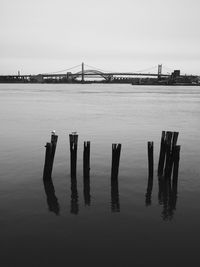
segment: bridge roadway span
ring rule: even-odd
[[[0,75],[0,77],[5,78],[19,78],[17,79],[24,78],[30,78],[39,77],[39,76],[43,78],[64,78],[71,77],[75,78],[83,76],[81,75],[88,76],[101,76],[105,78],[106,77],[114,77],[135,76],[139,76],[154,77],[158,77],[158,74],[150,73],[141,73],[123,72],[115,72],[111,73],[95,72],[87,72],[83,74],[80,71],[80,73],[54,74],[45,74],[27,75]],[[162,74],[160,76],[164,77],[168,77],[171,75],[169,74]]]

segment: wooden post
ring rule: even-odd
[[[177,143],[179,132],[173,132],[172,146],[172,150],[177,144]]]
[[[166,134],[166,159],[164,172],[165,178],[169,178],[168,176],[170,165],[171,154],[172,146],[172,139],[173,133],[168,131]]]
[[[154,167],[153,150],[153,142],[148,142],[148,184],[146,194],[146,206],[152,205],[151,204],[151,197],[153,186],[153,177]]]
[[[167,176],[170,180],[171,178],[171,176],[174,162],[175,158],[174,159],[175,155],[175,147],[177,143],[178,138],[178,134],[180,133],[176,132],[173,132],[172,145],[171,149],[171,153],[169,163],[167,174]]]
[[[51,171],[50,169],[51,173],[52,174],[54,160],[55,154],[57,143],[58,137],[55,133],[55,131],[53,131],[51,135],[52,150],[51,153]]]
[[[179,163],[179,155],[177,155],[180,151],[180,150],[178,147],[178,149],[176,148],[176,152],[175,155],[176,161],[174,161],[174,173],[172,181],[172,186],[171,199],[170,206],[171,204],[171,209],[172,211],[176,209],[177,198],[178,182],[178,171],[179,165],[178,167]],[[179,150],[178,152],[177,150],[178,150]]]
[[[173,174],[173,183],[175,184],[178,178],[179,167],[180,153],[180,148],[182,148],[178,145],[176,145],[174,149],[174,159]]]
[[[70,145],[70,155],[71,171],[71,177],[76,177],[76,173],[77,157],[77,150],[78,140],[78,136],[75,131],[74,133],[73,131],[73,133],[69,135]]]
[[[50,180],[51,178],[51,161],[52,147],[52,143],[46,143],[46,146],[45,161],[43,173],[43,179],[46,180]]]
[[[84,178],[85,178],[89,177],[90,167],[90,143],[89,141],[85,141],[84,143],[83,158],[83,170]]]
[[[165,160],[166,148],[165,135],[166,135],[165,131],[162,131],[161,139],[160,148],[160,153],[158,167],[158,176],[162,176],[163,175],[163,171]]]
[[[121,148],[121,144],[112,144],[112,162],[111,175],[111,179],[116,179],[118,178],[119,164],[120,158]]]
[[[153,142],[148,142],[148,172],[150,177],[154,176],[153,175],[154,168],[154,164],[153,149]]]
[[[90,143],[89,141],[85,141],[84,143],[83,158],[83,183],[84,189],[83,189],[85,205],[87,205],[89,206],[91,201],[90,190]]]

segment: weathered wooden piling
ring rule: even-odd
[[[174,148],[174,159],[173,174],[173,183],[175,184],[177,182],[179,169],[180,152],[181,145],[180,147],[180,145],[176,145]]]
[[[168,178],[170,166],[171,157],[172,147],[172,141],[173,133],[169,131],[167,131],[166,136],[166,156],[165,165],[164,172],[165,178]]]
[[[70,148],[70,157],[71,169],[70,167],[71,171],[71,177],[76,177],[76,173],[77,157],[77,152],[78,140],[78,136],[76,132],[71,133],[73,134],[69,134]]]
[[[85,141],[84,143],[83,156],[83,188],[84,186],[83,190],[85,205],[87,205],[89,206],[91,201],[90,190],[90,143],[89,141]]]
[[[152,177],[153,175],[154,167],[154,163],[153,148],[153,142],[148,142],[148,169],[149,177]]]
[[[112,144],[112,162],[111,175],[111,179],[117,179],[118,177],[119,166],[120,158],[121,148],[121,144]]]
[[[53,131],[51,135],[51,142],[52,146],[51,157],[51,172],[52,174],[54,160],[56,149],[58,137],[58,135],[56,135],[54,131]]]
[[[165,177],[171,179],[171,176],[174,162],[175,158],[174,159],[175,155],[175,147],[177,143],[178,138],[178,134],[180,133],[176,132],[173,132],[172,143],[171,147],[170,158],[168,164],[167,173],[166,171]]]
[[[162,131],[161,139],[160,148],[159,162],[158,165],[158,176],[162,176],[163,174],[163,170],[165,161],[166,147],[166,143],[165,139],[166,135],[165,131]]]
[[[174,147],[176,146],[178,138],[179,133],[177,132],[176,132],[166,131],[168,132],[162,131],[161,141],[160,148],[160,153],[158,167],[158,176],[162,176],[164,173],[165,178],[171,178],[171,174],[173,165],[174,157]]]
[[[172,150],[177,144],[177,143],[179,132],[173,132],[172,146]]]
[[[46,143],[45,163],[44,166],[43,174],[43,178],[47,180],[51,179],[53,167],[54,160],[56,148],[58,136],[54,133],[56,132],[54,130],[51,135],[51,143]]]
[[[45,148],[46,146],[45,160],[43,172],[43,179],[46,180],[50,180],[51,178],[51,174],[52,168],[51,164],[52,162],[51,158],[52,154],[52,143],[46,143],[46,144]]]
[[[179,145],[177,149],[177,146],[175,146],[174,149],[174,156],[173,173],[172,186],[171,197],[171,201],[170,206],[171,204],[171,209],[174,210],[176,209],[177,198],[178,184],[178,179],[179,165],[180,151],[180,147]]]
[[[147,189],[145,197],[146,197],[145,201],[146,205],[147,206],[151,205],[151,197],[153,186],[153,178],[154,168],[154,164],[153,147],[153,142],[148,142],[148,182]]]
[[[83,158],[83,172],[84,178],[85,178],[89,177],[90,167],[90,143],[89,141],[85,141],[84,143]]]

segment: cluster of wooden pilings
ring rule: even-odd
[[[173,216],[173,212],[176,208],[177,192],[177,187],[179,167],[180,151],[180,145],[177,145],[177,142],[179,133],[177,132],[166,131],[162,131],[160,146],[160,150],[158,166],[157,174],[158,178],[159,191],[158,196],[159,204],[163,206],[162,218],[165,220],[171,219]],[[151,205],[151,197],[153,185],[154,162],[153,153],[153,142],[148,142],[148,182],[146,196],[146,204],[147,206]]]
[[[170,179],[173,172],[173,178],[176,178],[178,174],[179,161],[180,153],[180,145],[177,145],[178,136],[179,132],[162,131],[161,141],[160,146],[160,152],[158,166],[158,177],[165,177],[166,179]],[[148,142],[148,165],[149,177],[153,176],[154,168],[153,142]]]
[[[51,142],[46,143],[46,148],[45,161],[43,175],[44,180],[48,180],[51,179],[53,167],[54,159],[56,148],[58,137],[55,133],[56,132],[52,132],[51,138]],[[73,134],[69,134],[70,148],[70,168],[71,178],[76,178],[77,160],[78,135],[76,132],[71,133]],[[112,157],[111,176],[111,180],[115,180],[118,178],[119,164],[120,162],[121,144],[112,144]],[[90,175],[89,176],[90,170],[90,141],[86,141],[84,142],[83,157],[83,175],[85,179],[88,179]]]
[[[44,165],[43,178],[45,190],[47,197],[47,203],[50,199],[52,204],[48,206],[50,210],[53,208],[55,212],[59,213],[59,207],[55,193],[52,181],[52,174],[54,159],[58,137],[53,131],[51,137],[51,142],[46,143],[45,163]],[[78,135],[76,132],[72,132],[69,136],[70,150],[70,163],[71,185],[71,213],[78,214],[78,195],[76,174],[77,172],[77,155],[78,139]],[[112,144],[112,154],[111,177],[111,207],[112,211],[119,211],[119,204],[118,181],[118,176],[120,159],[121,149],[121,144]],[[90,141],[84,141],[83,146],[83,191],[84,195],[85,205],[90,205],[91,198],[90,193]]]
[[[180,151],[180,147],[177,143],[179,132],[162,131],[160,146],[160,152],[158,166],[159,196],[159,203],[164,205],[164,209],[163,213],[165,214],[167,210],[173,210],[173,206],[176,198],[179,163]],[[58,137],[53,131],[51,137],[51,142],[46,143],[45,163],[44,165],[43,178],[47,200],[49,204],[49,209],[58,214],[59,212],[59,205],[55,193],[52,181],[52,174],[54,159]],[[77,157],[78,135],[75,131],[69,135],[70,151],[70,163],[71,185],[71,213],[78,214],[78,195],[76,174],[77,170]],[[111,176],[111,207],[112,211],[120,211],[118,183],[118,178],[121,148],[121,144],[112,144],[112,153]],[[90,193],[90,141],[84,141],[83,146],[83,189],[85,205],[90,205],[91,198]],[[148,161],[148,182],[146,194],[146,204],[147,206],[151,204],[151,196],[153,187],[154,165],[154,144],[152,141],[147,143]]]

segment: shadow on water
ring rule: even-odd
[[[59,215],[60,208],[59,205],[58,200],[55,194],[55,191],[54,186],[52,180],[53,179],[43,179],[44,187],[47,199],[47,203],[48,205],[49,211],[53,212],[57,215]]]

